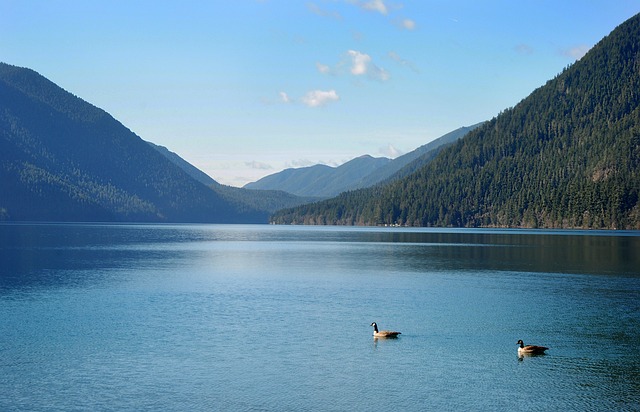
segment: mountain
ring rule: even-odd
[[[246,188],[261,190],[279,190],[302,196],[321,198],[329,198],[343,192],[372,186],[388,180],[406,176],[431,160],[440,149],[460,138],[483,123],[479,123],[472,126],[459,128],[393,160],[386,158],[374,158],[367,155],[361,156],[334,168],[326,165],[317,165],[301,168],[291,168],[268,176],[244,186]]]
[[[300,196],[326,198],[334,196],[344,191],[353,189],[359,181],[381,167],[391,162],[389,158],[376,158],[366,155],[355,158],[337,167],[332,167],[325,165],[318,165],[295,169],[291,168],[275,174],[267,176],[255,182],[247,184],[243,188],[265,190],[280,190]]]
[[[279,212],[271,218],[274,223],[337,224],[480,227],[521,227],[623,229],[640,229],[640,15],[636,15],[618,27],[595,46],[582,58],[513,107],[506,110],[443,150],[429,163],[412,174],[387,185],[345,193],[333,199]]]
[[[0,63],[0,220],[25,221],[96,221],[266,223],[268,214],[249,205],[228,200],[191,176],[104,111],[67,92],[34,71]]]
[[[244,205],[249,205],[258,210],[267,213],[272,213],[280,209],[296,206],[318,200],[318,198],[312,198],[296,196],[282,191],[274,190],[253,190],[234,187],[220,184],[205,173],[195,167],[175,153],[164,147],[150,142],[146,142],[153,148],[196,180],[207,186],[217,193],[223,198],[235,204]]]
[[[353,189],[370,187],[385,181],[397,179],[408,175],[425,165],[434,158],[441,149],[463,137],[468,133],[483,124],[483,122],[467,127],[461,127],[442,136],[420,147],[393,160],[387,164],[375,170],[359,182]]]
[[[177,154],[171,151],[167,148],[163,146],[157,145],[151,142],[147,142],[150,146],[156,150],[166,158],[185,172],[192,178],[207,186],[219,186],[220,184],[209,176],[185,160]]]
[[[240,204],[250,205],[259,210],[264,211],[270,214],[282,209],[293,207],[319,200],[318,198],[298,196],[283,191],[275,190],[256,190],[240,188],[223,185],[216,186],[212,186],[212,189],[225,199]]]

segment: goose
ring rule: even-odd
[[[373,336],[376,338],[396,338],[402,332],[391,331],[385,330],[379,331],[376,322],[374,322],[369,325],[374,327]]]
[[[522,340],[518,340],[517,344],[519,345],[518,352],[519,355],[526,355],[524,354],[533,355],[544,354],[546,350],[550,349],[548,347],[532,345],[527,345],[525,346]]]

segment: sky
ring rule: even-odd
[[[595,44],[620,24],[640,11],[639,0],[486,0],[266,0],[154,1],[138,0],[0,0],[0,62],[33,69],[69,92],[106,111],[143,139],[167,147],[220,183],[238,187],[287,168],[323,163],[334,167],[361,155],[395,158],[456,129],[493,118],[503,110],[512,107],[585,54]]]

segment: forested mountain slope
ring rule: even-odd
[[[441,152],[431,163],[410,176],[385,186],[351,192],[330,200],[279,212],[271,220],[277,223],[335,224],[482,227],[522,227],[640,229],[640,106],[640,15],[636,15],[618,27],[578,61],[512,108],[508,109]]]
[[[25,221],[127,221],[150,222],[267,222],[267,214],[249,206],[229,201],[190,176],[104,111],[65,91],[32,70],[0,63],[0,220]]]
[[[387,181],[395,180],[410,174],[422,167],[435,158],[441,149],[463,137],[471,131],[483,124],[479,123],[471,126],[461,127],[446,134],[412,151],[394,159],[389,163],[374,171],[359,182],[353,189],[366,188]]]
[[[157,145],[151,142],[147,142],[149,145],[160,153],[174,164],[179,167],[194,179],[207,186],[219,186],[220,184],[208,175],[197,168],[185,160],[177,154],[171,151],[167,148],[163,146]]]

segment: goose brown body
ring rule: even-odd
[[[523,341],[519,340],[517,343],[519,346],[518,350],[518,354],[529,354],[531,355],[542,354],[546,353],[544,352],[549,349],[548,347],[533,345],[524,345]]]
[[[374,337],[389,338],[396,338],[401,332],[392,331],[386,330],[379,331],[376,322],[374,322],[369,326],[373,326],[374,329],[373,334]]]

